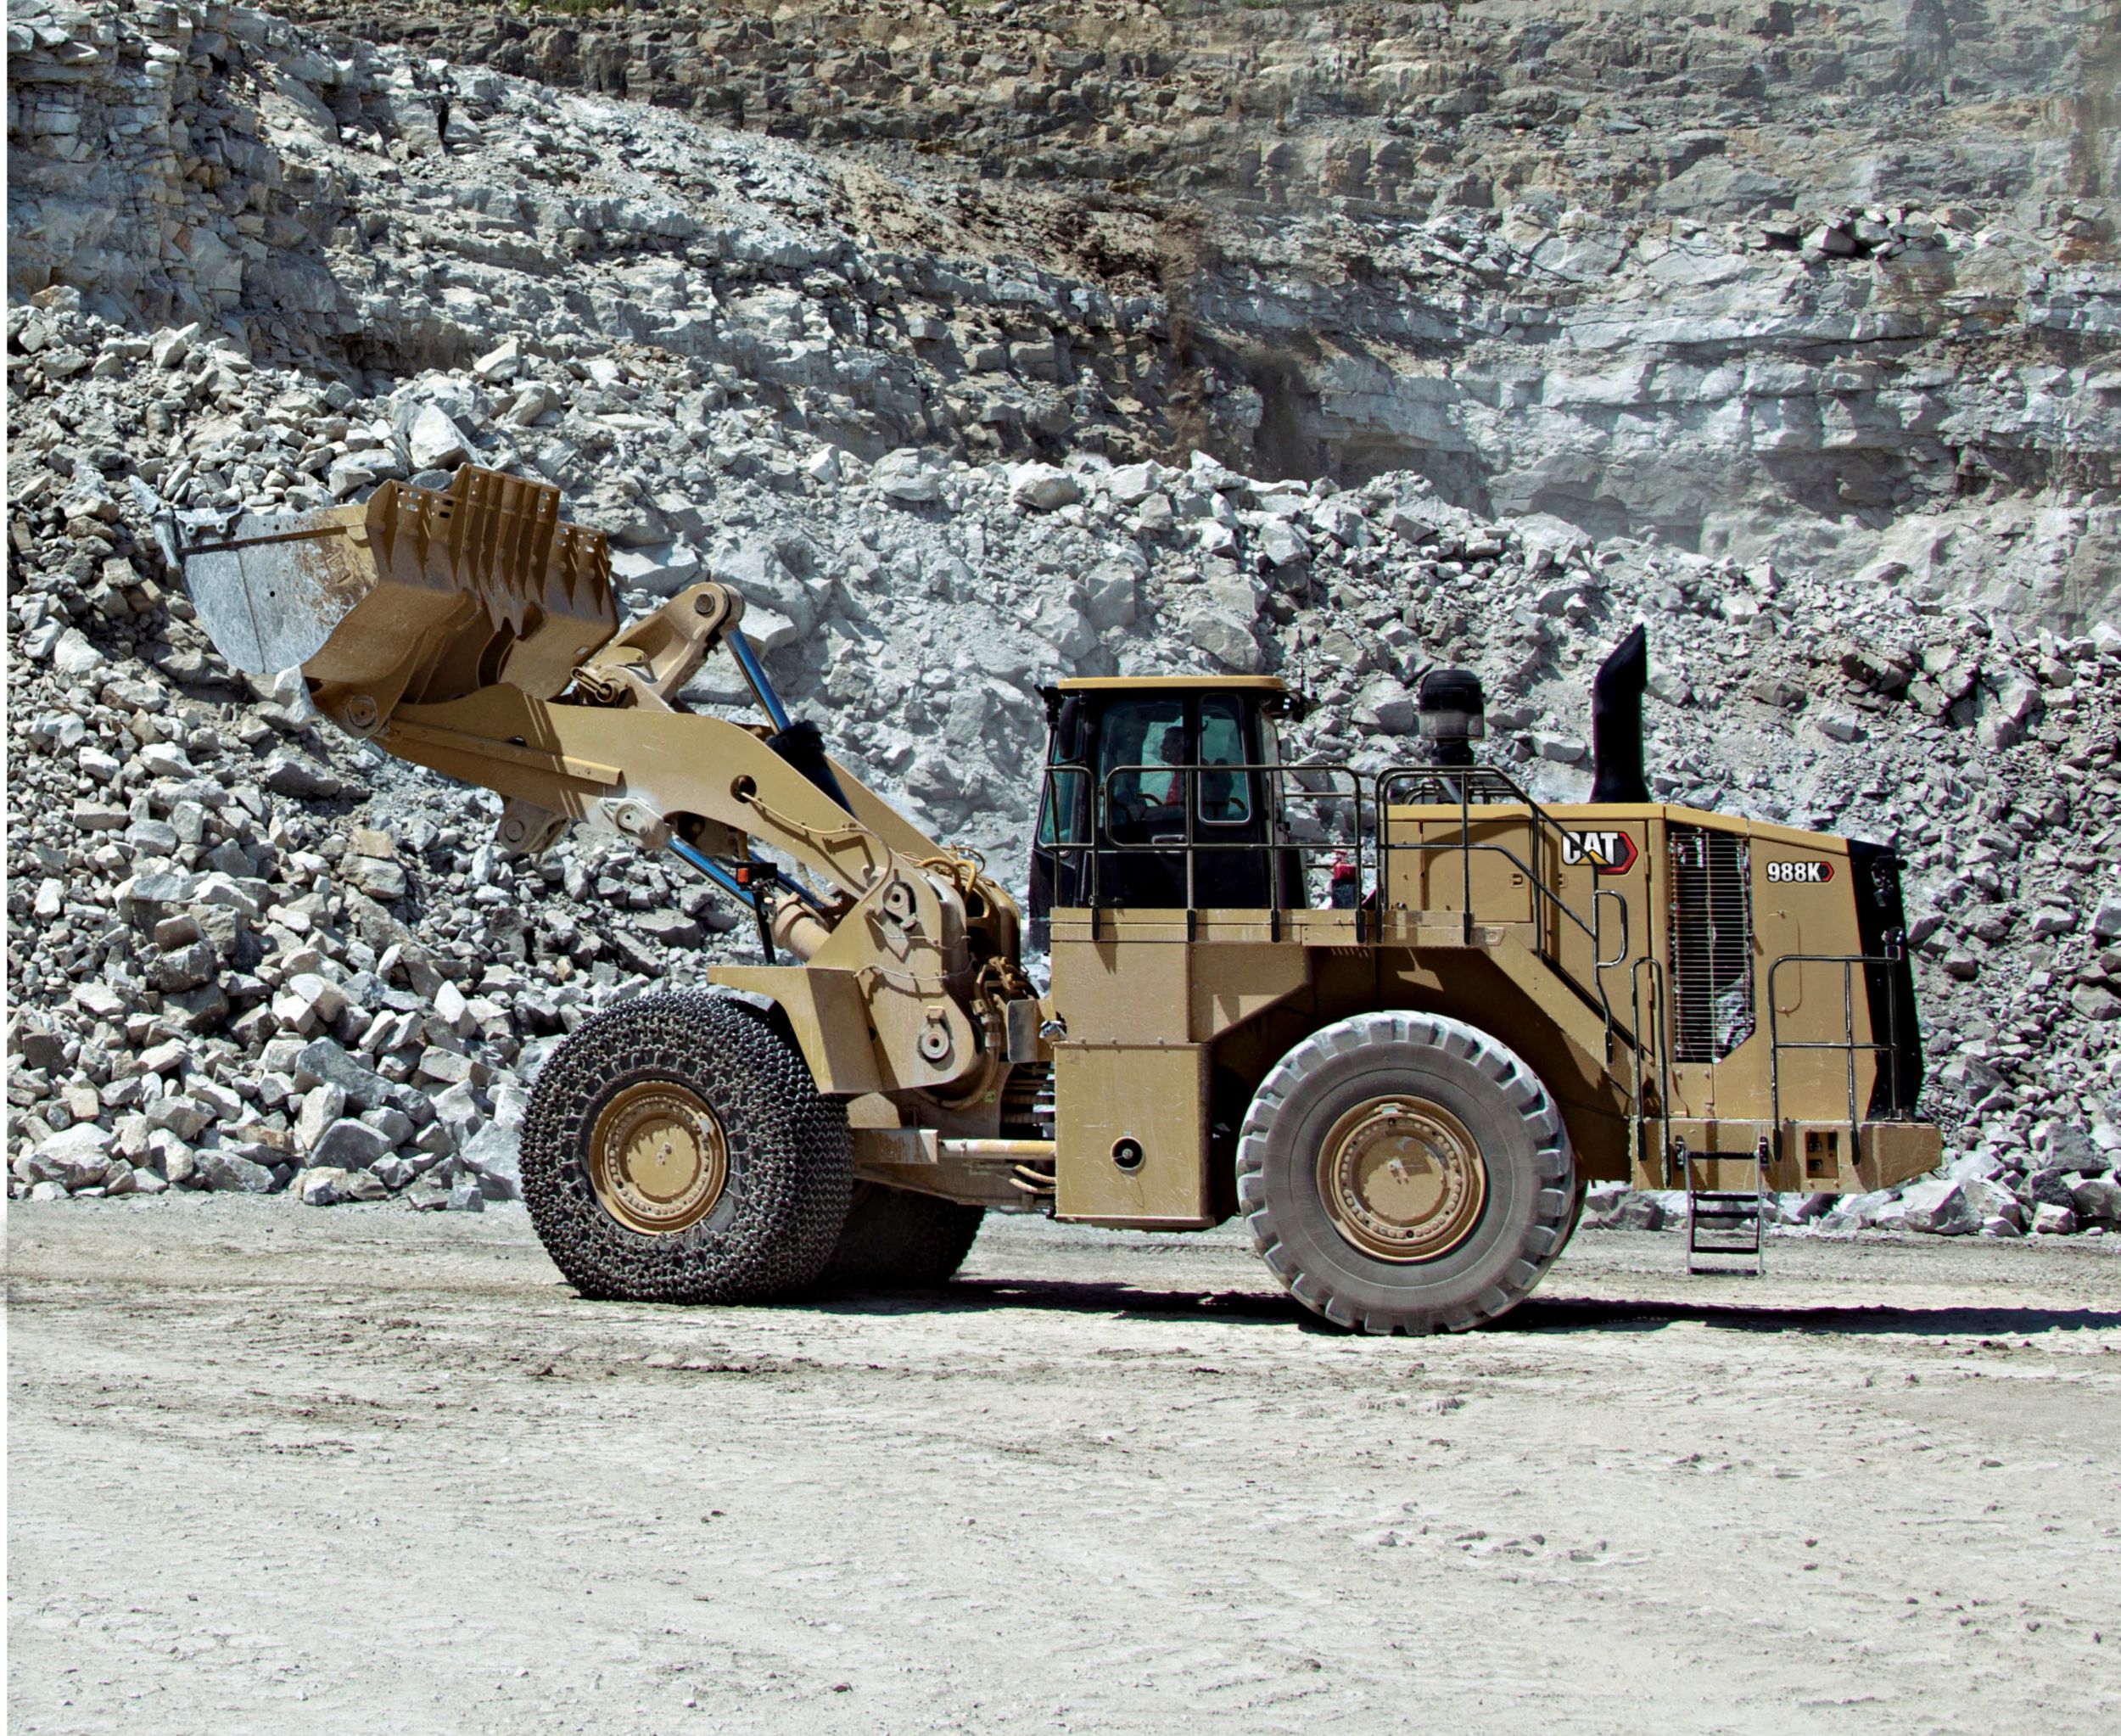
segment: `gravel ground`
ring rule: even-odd
[[[948,1294],[750,1311],[585,1304],[560,1283],[518,1207],[471,1218],[176,1196],[10,1207],[10,1727],[20,1732],[1155,1730],[2095,1731],[2121,1721],[2121,1526],[2113,1444],[2121,1437],[2121,1258],[2090,1245],[1777,1241],[1766,1280],[1687,1280],[1679,1238],[1584,1232],[1534,1302],[1498,1329],[1443,1341],[1363,1341],[1322,1330],[1279,1293],[1233,1235],[1160,1239],[994,1222]]]

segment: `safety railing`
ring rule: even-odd
[[[1860,1040],[1855,1037],[1855,985],[1858,969],[1899,967],[1903,957],[1898,951],[1879,955],[1784,955],[1769,966],[1767,979],[1772,1124],[1778,1141],[1783,1127],[1782,1061],[1784,1052],[1839,1052],[1844,1058],[1849,1157],[1859,1156],[1860,1129],[1863,1120],[1858,1104],[1857,1056],[1866,1053],[1873,1055],[1895,1083],[1894,1102],[1900,1103],[1897,1084],[1906,1066],[1905,1046],[1900,1030],[1898,996],[1884,995],[1887,1029],[1884,1039]],[[1808,966],[1837,966],[1841,975],[1842,1036],[1838,1039],[1784,1039],[1779,1031],[1782,1009],[1776,981],[1784,969]]]
[[[1557,891],[1547,874],[1548,856],[1559,862],[1564,828],[1506,773],[1487,764],[1458,768],[1429,766],[1389,768],[1375,775],[1376,810],[1381,820],[1379,852],[1385,865],[1395,852],[1456,854],[1459,859],[1462,921],[1469,944],[1479,918],[1475,908],[1473,863],[1475,853],[1492,854],[1522,874],[1531,892],[1537,952],[1545,962],[1598,1010],[1603,1022],[1608,1060],[1611,1061],[1615,1027],[1604,973],[1624,965],[1629,956],[1628,906],[1620,893],[1594,887],[1588,919]],[[1458,808],[1459,825],[1455,838],[1396,840],[1389,818],[1394,805]],[[1529,862],[1505,843],[1473,841],[1476,809],[1499,806],[1522,808],[1530,839]],[[1592,966],[1591,985],[1581,983],[1547,936],[1563,922],[1573,927],[1588,943]],[[1619,947],[1609,958],[1603,947],[1602,913],[1609,899],[1619,914]],[[1631,1048],[1637,1041],[1631,1028],[1625,1033]]]
[[[1190,932],[1195,911],[1216,905],[1200,896],[1201,858],[1224,854],[1265,859],[1265,908],[1278,937],[1280,916],[1290,910],[1315,908],[1307,889],[1314,858],[1348,859],[1358,887],[1370,860],[1362,776],[1346,764],[1333,762],[1277,763],[1249,762],[1199,765],[1146,764],[1113,766],[1093,784],[1088,767],[1065,764],[1047,766],[1045,812],[1055,815],[1053,837],[1039,837],[1038,848],[1083,863],[1088,871],[1081,888],[1094,927],[1098,910],[1120,904],[1107,881],[1117,872],[1108,858],[1175,856],[1183,862],[1183,904]],[[1207,817],[1201,801],[1203,779],[1231,779],[1250,804],[1255,787],[1262,788],[1264,809],[1225,820]],[[1314,807],[1320,839],[1298,838],[1287,827],[1291,808],[1306,804]],[[1146,782],[1161,785],[1173,798],[1167,802],[1116,798],[1115,788],[1131,780],[1136,792]],[[1292,898],[1282,865],[1294,860],[1303,879],[1303,893]],[[1123,827],[1157,827],[1136,838],[1113,836],[1115,816]],[[1357,909],[1357,938],[1363,938],[1367,914]],[[1301,781],[1325,779],[1326,788],[1312,788]],[[1086,797],[1089,811],[1072,823]]]
[[[1266,904],[1275,924],[1288,908],[1314,908],[1307,884],[1315,858],[1346,859],[1358,888],[1368,879],[1373,859],[1381,883],[1393,852],[1454,853],[1459,857],[1460,918],[1468,944],[1482,919],[1475,900],[1473,861],[1475,852],[1494,854],[1521,874],[1531,890],[1536,953],[1602,1017],[1609,1061],[1617,1029],[1605,974],[1625,965],[1630,952],[1628,905],[1620,893],[1594,888],[1588,919],[1553,884],[1564,828],[1513,779],[1496,768],[1391,767],[1366,778],[1342,762],[1311,761],[1213,764],[1143,764],[1111,767],[1095,781],[1086,765],[1049,765],[1044,812],[1055,816],[1054,837],[1039,839],[1039,848],[1086,865],[1077,890],[1092,913],[1116,904],[1106,859],[1162,855],[1183,863],[1178,904],[1189,915],[1201,907],[1200,858],[1217,852],[1267,854]],[[1267,813],[1222,822],[1208,818],[1201,800],[1203,779],[1226,779],[1249,792],[1256,776]],[[1435,840],[1396,835],[1389,814],[1395,804],[1457,807],[1459,822],[1456,837]],[[1529,860],[1505,842],[1474,840],[1476,810],[1500,806],[1520,809],[1527,828]],[[1558,937],[1565,925],[1584,937],[1593,964],[1588,985],[1562,956]],[[1320,838],[1298,837],[1286,822],[1306,803],[1312,806]],[[1114,817],[1123,826],[1154,826],[1151,811],[1168,816],[1168,824],[1136,837],[1113,837]],[[1281,864],[1291,856],[1301,865],[1304,896],[1291,899]],[[1157,786],[1165,799],[1142,801],[1144,784]],[[1624,1037],[1632,1048],[1638,1019],[1632,1011]],[[1363,938],[1368,913],[1357,904],[1357,938]],[[1605,935],[1617,928],[1617,943],[1609,953]]]

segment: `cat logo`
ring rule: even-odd
[[[1590,864],[1599,875],[1624,875],[1633,865],[1639,851],[1630,833],[1619,830],[1563,832],[1561,850],[1563,864],[1571,866]]]

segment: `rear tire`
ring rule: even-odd
[[[1374,1333],[1463,1330],[1502,1315],[1531,1292],[1566,1242],[1581,1201],[1569,1136],[1550,1095],[1522,1060],[1493,1037],[1458,1020],[1434,1014],[1379,1011],[1328,1026],[1291,1049],[1260,1085],[1241,1128],[1237,1164],[1240,1201],[1259,1253],[1298,1301],[1330,1321]]]
[[[680,1302],[740,1302],[772,1300],[813,1283],[831,1257],[847,1217],[852,1186],[851,1146],[843,1108],[820,1097],[784,1020],[726,997],[693,991],[630,1000],[585,1022],[550,1058],[534,1085],[520,1145],[524,1197],[543,1245],[564,1275],[586,1298]]]
[[[825,1286],[846,1289],[928,1288],[943,1285],[958,1270],[977,1235],[985,1214],[983,1208],[874,1183],[858,1181],[840,1240],[821,1280]]]

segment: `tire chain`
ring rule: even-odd
[[[553,1055],[540,1073],[523,1128],[521,1163],[525,1200],[542,1242],[561,1271],[586,1298],[677,1302],[755,1302],[788,1294],[814,1281],[832,1255],[846,1218],[852,1185],[850,1143],[843,1107],[822,1098],[783,1020],[725,995],[689,990],[628,1001],[585,1022]],[[647,1235],[622,1227],[597,1201],[585,1164],[587,1133],[601,1105],[630,1079],[661,1076],[692,1086],[714,1107],[727,1140],[736,1211],[726,1223],[708,1221],[674,1235]]]
[[[859,1185],[837,1246],[820,1282],[825,1287],[851,1289],[932,1287],[943,1283],[958,1270],[977,1236],[984,1217],[984,1208],[876,1184]]]

